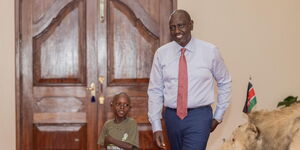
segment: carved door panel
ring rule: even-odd
[[[91,93],[85,88],[92,83],[97,81],[97,53],[95,37],[96,25],[96,15],[97,1],[75,0],[24,0],[20,2],[20,33],[22,42],[20,45],[20,70],[20,135],[19,133],[20,149],[25,150],[53,150],[57,149],[64,150],[77,150],[96,149],[97,131],[97,103],[91,103]]]
[[[109,103],[113,95],[120,92],[127,92],[132,98],[132,108],[130,116],[137,120],[139,129],[141,149],[156,149],[152,141],[152,132],[147,117],[147,89],[153,56],[157,47],[169,41],[168,17],[176,4],[174,0],[70,0],[19,0],[20,10],[20,45],[16,67],[19,72],[17,79],[19,84],[17,94],[19,98],[18,137],[18,148],[24,150],[71,150],[97,150],[97,137],[105,121],[112,118]],[[91,87],[93,82],[95,87],[93,92]]]

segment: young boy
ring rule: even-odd
[[[139,143],[138,140],[139,140],[137,128],[137,124],[135,120],[131,118],[127,117],[127,115],[131,108],[130,103],[130,97],[125,93],[121,93],[114,96],[112,101],[111,103],[111,107],[114,113],[115,118],[111,120],[106,121],[103,127],[100,135],[98,140],[98,144],[100,144],[102,149],[103,148],[107,148],[107,150],[135,150],[139,147]]]

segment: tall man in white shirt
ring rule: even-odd
[[[167,110],[163,113],[169,140],[172,150],[205,150],[209,135],[221,122],[225,111],[229,104],[231,89],[231,78],[216,46],[207,42],[196,39],[191,36],[191,32],[193,28],[193,22],[187,12],[183,10],[176,10],[171,15],[169,22],[170,33],[173,41],[162,46],[156,51],[153,62],[148,90],[149,101],[148,102],[148,114],[152,127],[156,144],[161,148],[165,148],[165,144],[163,138],[161,123],[163,105]],[[216,81],[218,88],[218,93],[216,109],[212,114],[212,109],[210,105],[214,102],[214,82]]]

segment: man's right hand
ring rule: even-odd
[[[159,148],[165,149],[166,147],[166,145],[165,145],[162,131],[158,131],[154,132],[154,138],[153,136],[154,140]]]

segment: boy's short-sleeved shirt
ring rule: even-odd
[[[103,127],[100,135],[98,139],[98,144],[101,144],[99,145],[104,146],[104,142],[105,136],[109,135],[114,138],[121,141],[128,143],[137,147],[139,147],[139,145],[138,140],[139,140],[137,128],[137,124],[135,120],[131,118],[128,118],[126,119],[120,123],[115,123],[114,120],[110,120],[106,121]],[[111,144],[112,145],[108,145],[108,149],[122,150],[122,149],[118,147]]]

